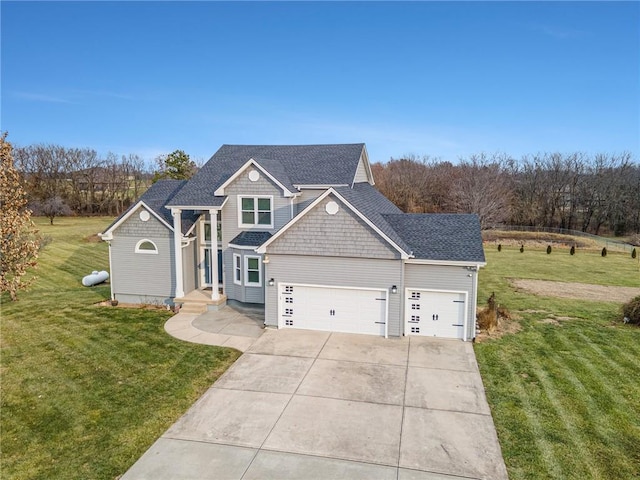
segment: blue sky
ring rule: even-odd
[[[181,148],[197,160],[206,160],[224,143],[270,144],[345,143],[366,142],[371,161],[384,161],[407,154],[428,155],[450,161],[479,152],[504,152],[516,156],[541,152],[632,152],[637,162],[640,156],[640,2],[233,2],[1,2],[1,126],[14,144],[53,143],[121,154],[136,153],[148,159]]]

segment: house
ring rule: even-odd
[[[210,308],[234,302],[264,306],[266,326],[372,334],[383,336],[422,335],[474,339],[478,269],[485,265],[479,222],[475,215],[443,214],[404,214],[376,189],[364,143],[332,145],[277,146],[223,145],[189,181],[160,180],[100,235],[109,245],[112,298],[129,303],[186,304],[196,294],[205,295]]]

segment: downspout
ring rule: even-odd
[[[112,260],[111,241],[107,241],[109,254],[109,264],[110,278],[110,282],[111,300],[113,301],[115,300],[114,285],[113,279],[114,277],[113,273]]]

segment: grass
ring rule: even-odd
[[[128,309],[92,306],[109,297],[109,286],[83,287],[80,282],[83,276],[94,270],[108,269],[107,245],[86,238],[106,227],[111,220],[106,218],[77,219],[69,218],[56,219],[55,226],[49,226],[47,219],[36,218],[36,222],[42,234],[53,239],[41,253],[37,282],[28,292],[20,292],[18,302],[10,302],[6,296],[2,296],[2,390],[0,423],[2,444],[1,477],[9,479],[65,478],[100,479],[115,478],[125,472],[139,457],[240,355],[236,350],[184,343],[164,333],[163,324],[171,314],[160,310]]]
[[[638,361],[640,357],[640,329],[621,323],[620,304],[535,296],[513,290],[507,278],[524,278],[624,286],[640,288],[640,272],[637,261],[626,255],[611,253],[603,259],[598,252],[570,255],[560,248],[548,256],[544,250],[526,250],[521,254],[515,246],[498,252],[493,246],[486,251],[488,264],[480,273],[479,300],[483,301],[494,291],[499,303],[521,316],[522,331],[474,345],[507,467],[511,480],[548,478],[563,479],[623,479],[640,478],[640,383],[638,379]],[[573,318],[556,324],[541,322],[550,316]]]

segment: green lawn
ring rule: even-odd
[[[603,259],[598,252],[580,252],[574,256],[559,250],[547,256],[544,250],[528,250],[521,254],[515,247],[499,252],[492,248],[487,251],[487,267],[481,270],[479,299],[482,303],[494,290],[499,302],[522,317],[520,332],[476,344],[475,349],[502,449],[511,479],[623,479],[640,478],[640,329],[620,323],[620,304],[542,297],[514,291],[508,284],[508,278],[526,278],[638,287],[640,293],[640,268],[628,255],[610,254]],[[551,315],[574,318],[554,324],[541,322]]]
[[[171,314],[165,311],[92,306],[109,297],[109,286],[86,288],[81,285],[81,278],[93,270],[108,269],[107,244],[86,239],[111,223],[107,218],[78,219],[60,218],[50,227],[47,219],[35,219],[41,233],[53,239],[41,254],[38,279],[30,291],[20,293],[18,303],[2,297],[1,345],[2,389],[0,418],[2,449],[0,470],[2,479],[16,478],[113,479],[125,472],[135,461],[240,355],[236,350],[184,343],[164,333],[163,324]]]

